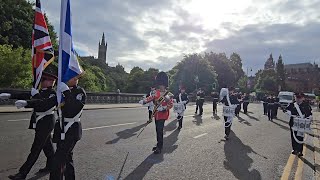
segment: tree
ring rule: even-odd
[[[218,84],[217,83],[217,79],[216,78],[217,76],[214,70],[213,66],[211,66],[207,59],[206,59],[199,54],[192,54],[188,55],[185,55],[182,61],[177,64],[169,73],[171,77],[171,81],[170,88],[173,92],[177,92],[180,84],[184,85],[189,92],[195,90],[197,86],[206,89],[204,90],[211,91],[210,87],[208,87],[214,83]],[[195,80],[198,79],[198,81]]]
[[[258,71],[256,75],[257,81],[257,83],[255,87],[256,90],[259,91],[267,93],[274,93],[274,94],[278,91],[277,78],[277,74],[274,69],[271,69],[267,70],[262,70]]]
[[[277,84],[282,88],[280,89],[284,89],[286,88],[285,85],[285,73],[284,64],[282,58],[282,57],[280,54],[278,61],[276,65],[277,79]]]
[[[235,81],[238,82],[245,74],[242,68],[242,60],[239,54],[235,53],[232,53],[230,57],[230,61],[231,65],[232,68],[235,73]]]
[[[31,88],[32,77],[31,64],[30,56],[31,52],[30,50],[25,50],[22,48],[13,49],[13,47],[9,45],[0,45],[0,67],[1,71],[0,76],[0,87],[3,88],[20,88],[27,89]]]

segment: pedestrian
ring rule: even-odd
[[[199,111],[199,115],[202,116],[203,112],[203,108],[205,97],[205,93],[200,87],[199,90],[197,93],[198,101]]]
[[[219,102],[221,102],[226,106],[230,107],[232,110],[228,109],[228,112],[225,112],[226,107],[223,108],[224,112],[223,112],[225,124],[225,137],[223,137],[227,140],[229,139],[233,118],[235,115],[234,111],[235,111],[236,106],[239,102],[236,95],[233,94],[234,90],[233,86],[228,89],[226,88],[222,88],[220,92],[220,99],[223,99]]]
[[[148,104],[148,113],[149,111],[148,115],[149,113],[148,120],[150,120],[152,119],[152,114],[154,109],[154,105],[153,101],[150,101]],[[154,96],[156,91],[155,87],[153,86],[150,87],[150,92],[147,96],[147,97]]]
[[[185,88],[186,87],[182,86],[180,88],[180,93],[179,93],[173,98],[175,99],[177,103],[179,103],[183,104],[184,108],[183,112],[179,113],[178,114],[177,119],[179,122],[178,130],[181,130],[183,121],[184,110],[186,109],[186,104],[188,104],[189,100],[187,93],[185,92]]]
[[[169,80],[167,74],[164,72],[159,72],[156,77],[156,84],[158,87],[154,96],[150,96],[142,102],[145,104],[151,101],[154,101],[156,110],[154,115],[155,121],[156,130],[157,138],[157,145],[153,148],[154,154],[160,154],[162,150],[163,146],[163,132],[165,121],[168,120],[169,116],[169,111],[173,106],[173,99],[170,92],[166,90],[169,84]]]
[[[247,114],[248,112],[248,107],[249,101],[250,99],[248,94],[246,93],[244,93],[243,102],[243,108],[244,114]]]
[[[280,108],[279,98],[278,98],[274,96],[275,97],[273,97],[275,102],[274,105],[274,109],[273,116],[274,114],[274,119],[275,119],[279,118],[277,117],[279,106]]]
[[[217,104],[219,100],[219,96],[218,92],[212,92],[211,97],[212,95],[213,101],[213,115],[217,114]]]
[[[57,148],[54,157],[53,168],[50,174],[50,180],[62,180],[64,175],[66,180],[75,180],[75,173],[73,161],[73,150],[77,142],[81,139],[82,135],[82,126],[80,120],[86,100],[86,93],[84,89],[79,86],[78,87],[79,77],[75,77],[70,79],[67,83],[61,82],[58,87],[64,98],[63,103],[61,107],[62,116],[60,120],[61,122],[57,123],[54,132],[54,140],[57,144]]]
[[[268,101],[268,97],[266,94],[263,98],[263,109],[264,115],[267,115],[268,111],[267,110]]]
[[[237,92],[239,93],[236,93],[236,96],[238,100],[238,102],[237,106],[235,110],[235,114],[238,118],[239,116],[239,115],[241,108],[242,98],[241,93]]]
[[[18,174],[7,176],[13,180],[20,180],[25,179],[28,174],[40,155],[42,150],[47,158],[45,167],[39,170],[40,173],[48,172],[52,169],[52,165],[54,153],[54,149],[51,137],[51,133],[54,127],[56,117],[53,110],[54,110],[57,104],[57,100],[56,93],[53,88],[55,81],[57,78],[56,76],[47,72],[43,72],[41,79],[41,89],[39,90],[32,88],[31,93],[31,100],[30,98],[30,94],[8,94],[6,93],[0,94],[0,99],[21,99],[15,102],[16,108],[33,108],[33,112],[30,120],[29,129],[34,129],[35,133],[34,140],[29,154],[26,161],[20,168]]]
[[[284,112],[288,113],[290,115],[290,119],[289,123],[291,135],[292,150],[292,154],[298,155],[299,156],[303,156],[303,142],[302,144],[304,134],[301,134],[297,131],[293,130],[294,122],[294,117],[307,118],[312,116],[312,110],[311,106],[304,101],[304,94],[302,93],[295,93],[295,100],[294,102],[289,104],[287,108],[285,108]],[[295,138],[296,136],[296,140]]]
[[[274,115],[274,105],[275,101],[273,97],[271,96],[269,96],[267,100],[267,111],[268,119],[269,121],[273,121]]]

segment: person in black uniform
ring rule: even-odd
[[[200,95],[199,97],[200,87],[196,92],[196,109],[195,114],[197,114],[199,107]]]
[[[295,102],[289,104],[287,108],[284,109],[284,112],[287,112],[289,115],[300,116],[297,110],[294,105],[296,102],[303,116],[308,117],[312,115],[312,109],[310,105],[304,101],[304,94],[302,93],[296,93],[295,96]],[[303,156],[302,152],[303,150],[303,144],[298,144],[300,143],[296,142],[293,136],[293,133],[294,133],[296,137],[299,141],[303,141],[303,137],[297,136],[297,131],[295,131],[293,132],[292,127],[294,123],[293,121],[293,117],[291,116],[290,119],[289,123],[291,135],[292,149],[293,149],[291,153],[299,156]]]
[[[59,89],[62,93],[64,97],[64,101],[61,107],[62,117],[61,122],[62,120],[63,127],[60,127],[60,121],[55,128],[54,135],[54,139],[57,144],[57,149],[54,158],[53,165],[53,169],[50,174],[50,180],[62,180],[64,175],[66,180],[75,180],[75,173],[73,163],[73,150],[77,142],[81,139],[82,135],[82,128],[80,120],[82,113],[86,100],[86,93],[84,89],[78,86],[78,78],[74,77],[67,82],[68,86],[63,82],[59,84]]]
[[[29,154],[25,163],[22,165],[17,174],[8,176],[10,179],[17,180],[25,179],[30,170],[37,160],[42,150],[47,158],[47,160],[45,168],[39,170],[40,173],[49,172],[52,168],[52,164],[54,153],[54,149],[51,137],[51,133],[54,127],[56,117],[53,111],[57,104],[57,100],[56,93],[53,88],[55,81],[58,78],[54,75],[43,71],[41,79],[41,90],[39,91],[33,88],[32,87],[31,94],[31,100],[29,93],[25,94],[10,94],[4,93],[0,94],[0,99],[21,99],[15,102],[16,108],[22,108],[22,107],[34,109],[31,118],[30,122],[29,129],[34,129],[35,133],[34,140]]]
[[[182,86],[180,89],[180,93],[177,94],[174,98],[174,100],[175,98],[177,103],[182,102],[183,102],[183,103],[185,107],[186,110],[186,104],[188,104],[189,100],[188,95],[185,91],[185,87]],[[182,127],[183,116],[179,115],[177,118],[179,122],[179,126],[178,129],[180,130]]]
[[[231,86],[228,90],[229,90],[229,95],[230,103],[233,105],[235,105],[239,103],[237,96],[233,94],[234,90],[233,86],[232,88]],[[232,121],[230,124],[228,121],[228,117],[224,116],[225,126],[225,139],[227,140],[229,139],[229,135],[231,130]],[[225,95],[220,102],[224,104],[226,106],[230,106],[229,102],[228,104],[227,96]]]
[[[279,98],[274,97],[274,102],[275,100],[274,106],[274,110],[273,114],[275,119],[277,119],[278,110],[280,106],[279,99]]]
[[[249,95],[246,93],[244,93],[243,102],[243,106],[244,114],[248,114],[247,113],[249,101]]]
[[[216,92],[212,92],[211,97],[212,95],[213,101],[213,115],[216,114],[217,114],[217,104],[219,100],[219,94]]]
[[[203,108],[205,95],[204,91],[200,88],[199,89],[199,90],[197,94],[197,95],[199,98],[198,102],[199,106],[199,115],[202,116],[203,112]]]
[[[263,98],[263,107],[264,115],[267,115],[268,111],[267,110],[268,101],[268,97],[266,94]]]
[[[238,103],[236,108],[235,110],[235,114],[238,118],[239,116],[239,115],[241,108],[242,98],[241,93],[238,92],[236,95],[237,99],[238,99]]]
[[[269,121],[273,121],[274,115],[274,105],[275,101],[273,97],[271,96],[269,96],[267,100],[267,109],[268,119]]]

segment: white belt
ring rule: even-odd
[[[36,128],[36,125],[39,120],[48,115],[51,115],[55,113],[53,111],[55,107],[52,107],[52,108],[44,112],[35,112],[37,117],[36,116],[36,121],[37,122],[33,123],[33,128]]]
[[[71,118],[64,118],[64,122],[68,123],[64,126],[64,123],[63,125],[64,131],[65,132],[61,133],[61,140],[64,140],[65,139],[65,135],[71,126],[76,122],[80,122],[80,117],[82,113],[83,110],[81,110],[75,117]]]

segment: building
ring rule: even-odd
[[[297,64],[288,64],[284,66],[285,71],[286,75],[286,79],[285,82],[287,89],[291,90],[295,92],[310,92],[314,93],[319,90],[320,84],[320,69],[317,64],[307,63],[299,63]]]
[[[107,50],[107,41],[106,43],[104,32],[102,36],[101,43],[99,40],[98,49],[98,58],[96,58],[93,56],[81,56],[80,58],[84,60],[90,61],[92,60],[96,61],[100,61],[107,64],[106,58]]]
[[[274,63],[272,55],[271,53],[269,59],[266,60],[268,61],[266,61],[264,66],[264,70],[275,69],[275,61]]]

